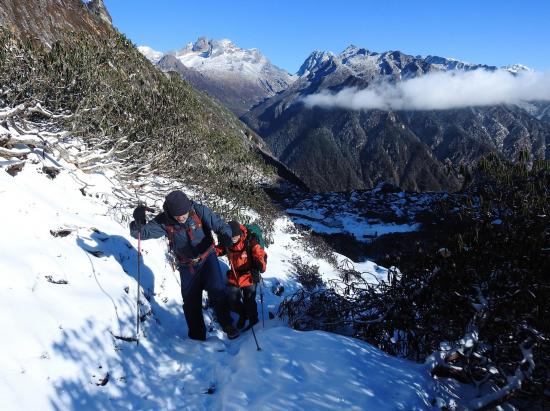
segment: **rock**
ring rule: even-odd
[[[59,280],[54,280],[52,276],[50,275],[45,276],[45,277],[47,281],[53,284],[68,284],[68,281],[63,279]]]
[[[57,230],[50,230],[50,234],[55,237],[65,237],[71,234],[72,230],[68,229],[61,229]]]
[[[55,167],[43,166],[42,170],[50,179],[54,179],[60,172],[60,169],[59,169]]]
[[[99,17],[104,21],[109,24],[112,25],[112,19],[103,1],[104,0],[92,0],[88,3],[87,4],[88,10]]]
[[[7,169],[6,172],[12,176],[16,176],[22,170],[24,166],[24,162],[20,163],[18,163],[10,165]]]

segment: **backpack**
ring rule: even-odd
[[[245,228],[246,228],[251,238],[255,238],[257,242],[263,250],[265,247],[265,241],[263,237],[263,233],[260,227],[256,224],[245,224]]]
[[[252,257],[252,246],[253,246],[252,242],[253,240],[265,251],[265,242],[261,228],[256,224],[245,224],[245,228],[248,230],[248,235],[246,241],[246,247],[248,255]],[[267,253],[265,253],[265,261],[267,264]]]

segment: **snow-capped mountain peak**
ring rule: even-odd
[[[424,62],[430,65],[433,70],[447,71],[448,70],[464,70],[466,71],[480,69],[490,70],[492,71],[497,69],[497,67],[480,64],[475,64],[462,61],[454,58],[435,56],[429,55],[423,59]]]
[[[520,64],[512,64],[514,65],[510,65],[502,66],[501,69],[504,70],[508,71],[514,74],[516,74],[524,72],[530,72],[534,71],[534,70],[524,65]]]
[[[155,64],[164,56],[164,53],[156,50],[148,46],[138,46],[137,49],[148,59]]]
[[[409,55],[398,51],[375,52],[351,44],[340,53],[336,55],[330,52],[315,51],[305,60],[297,74],[301,76],[308,76],[315,72],[325,73],[327,61],[332,58],[335,70],[343,70],[347,73],[362,79],[371,80],[388,76],[398,78],[414,77],[428,72],[437,71],[460,70],[466,71],[479,69],[496,70],[495,66],[468,63],[455,59],[429,55],[425,57]],[[508,71],[521,71],[523,66],[519,65],[509,66]]]
[[[209,50],[211,45],[209,40],[205,37],[200,37],[193,45],[191,51],[196,52],[202,52],[207,51]]]
[[[183,49],[167,54],[172,54],[182,62],[187,68],[192,68],[201,72],[237,72],[243,75],[259,76],[266,71],[276,71],[281,75],[290,81],[291,76],[282,70],[275,67],[269,61],[258,49],[243,49],[234,44],[231,40],[227,39],[214,40],[203,37],[199,37],[195,43],[188,43]]]
[[[187,43],[185,47],[178,50],[165,53],[158,52],[146,46],[139,47],[140,51],[163,71],[173,71],[175,66],[173,61],[169,64],[161,57],[174,56],[184,67],[180,70],[174,70],[197,88],[214,96],[224,103],[235,113],[240,116],[257,103],[287,88],[298,78],[274,65],[256,48],[246,49],[240,47],[228,39],[222,39],[216,40],[201,36],[194,42]]]
[[[317,70],[317,68],[324,64],[328,61],[334,58],[334,54],[332,52],[314,51],[307,58],[299,69],[297,75],[301,77],[306,76],[312,72]]]
[[[369,55],[370,53],[368,49],[358,47],[352,44],[342,51],[339,55],[341,58],[345,58],[357,55]]]

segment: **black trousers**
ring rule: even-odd
[[[242,316],[246,316],[249,320],[254,321],[258,319],[258,313],[256,299],[256,284],[242,288],[244,300],[241,297],[241,293],[238,287],[231,285],[228,286],[228,301],[231,310]]]
[[[222,277],[217,256],[213,250],[197,269],[192,271],[188,267],[182,266],[179,267],[184,312],[188,328],[188,335],[191,339],[206,340],[206,330],[202,310],[202,293],[205,289],[208,294],[209,300],[212,304],[219,323],[223,327],[232,323],[226,298],[225,287]]]

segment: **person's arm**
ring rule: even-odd
[[[202,222],[209,229],[217,234],[220,245],[224,247],[229,247],[232,245],[231,236],[231,229],[227,223],[220,217],[208,207],[194,202],[193,206],[195,210]]]
[[[264,273],[266,270],[266,254],[264,249],[257,243],[255,243],[252,247],[252,266],[253,270],[256,270],[260,272],[260,273]]]
[[[136,221],[132,221],[130,224],[130,235],[134,238],[138,238],[138,233],[141,232],[141,240],[143,240],[159,238],[167,234],[163,224],[159,222],[159,215],[152,220],[144,224],[140,224]]]

